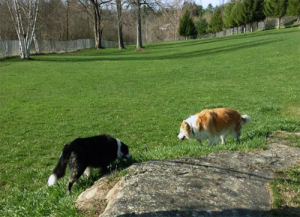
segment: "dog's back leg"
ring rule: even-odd
[[[87,165],[84,160],[79,159],[78,156],[74,154],[74,155],[72,154],[70,159],[69,161],[69,165],[70,175],[68,185],[68,190],[70,191],[73,185],[80,177],[84,172],[87,167]]]
[[[86,166],[81,165],[81,166],[76,168],[76,170],[72,170],[72,172],[70,169],[70,176],[68,184],[68,190],[70,191],[73,185],[80,177],[84,172],[86,168]]]
[[[238,144],[240,141],[241,130],[240,132],[240,129],[239,131],[235,131],[233,132],[233,136],[236,140]]]
[[[202,145],[202,140],[201,139],[197,139],[199,145]]]
[[[208,144],[210,145],[214,145],[213,144],[217,145],[218,141],[218,137],[216,136],[211,136],[210,135],[209,140]]]
[[[241,142],[240,141],[241,131],[242,125],[240,121],[234,128],[233,133],[234,134],[232,134],[235,139],[236,139],[237,143]]]

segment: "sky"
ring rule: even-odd
[[[228,1],[226,0],[195,0],[195,4],[196,3],[203,6],[203,8],[207,8],[208,4],[212,4],[213,8],[214,7],[216,6],[219,5],[224,2],[225,3]]]

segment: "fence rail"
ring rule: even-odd
[[[243,26],[236,27],[227,29],[216,33],[211,33],[204,35],[200,36],[200,38],[204,38],[221,37],[235,34],[247,32],[251,32],[251,27],[252,29],[252,31],[263,30],[264,30],[269,26],[267,25],[271,25],[270,23],[262,22],[254,22],[256,23],[248,24],[246,25],[244,30]]]
[[[251,32],[251,28],[253,32],[256,31],[261,30],[274,29],[276,25],[276,19],[268,18],[267,17],[265,21],[257,22],[253,22],[255,23],[245,25],[245,27],[241,26],[227,29],[216,33],[211,33],[204,35],[200,36],[200,38],[206,38],[221,37],[236,34],[240,33],[244,33]],[[291,24],[295,22],[296,26],[297,25],[297,21],[296,23],[297,18],[293,17],[283,17],[281,21],[281,26],[287,27],[292,25]],[[298,21],[298,25],[300,24]]]
[[[32,43],[30,54],[42,53],[59,53],[72,52],[83,49],[91,48],[95,47],[95,40],[91,39],[78,39],[80,40],[66,41],[55,41],[37,40],[37,45],[36,47],[35,43]],[[19,55],[19,41],[17,40],[8,40],[4,41],[0,41],[0,59],[8,57],[17,56]],[[103,47],[117,47],[119,43],[112,41],[102,41],[102,43],[101,43]],[[123,44],[127,45],[131,43],[126,42]]]

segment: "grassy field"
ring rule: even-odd
[[[298,28],[265,31],[249,34],[243,34],[220,38],[149,44],[140,52],[136,52],[133,46],[121,51],[116,48],[109,48],[102,50],[86,50],[68,54],[57,54],[32,56],[33,61],[21,61],[18,57],[0,61],[0,204],[0,216],[81,216],[76,211],[74,202],[79,194],[93,182],[82,178],[79,183],[75,184],[70,195],[66,191],[67,176],[55,186],[50,188],[46,186],[48,177],[58,160],[63,145],[78,137],[83,137],[106,133],[118,138],[129,145],[134,161],[146,161],[152,159],[165,159],[185,157],[197,157],[221,149],[245,151],[265,147],[265,136],[276,130],[300,131],[300,32]],[[199,146],[196,141],[178,141],[176,137],[182,120],[203,109],[215,107],[232,107],[252,117],[252,122],[244,126],[240,144],[236,144],[231,138],[226,145],[210,146],[206,144]]]

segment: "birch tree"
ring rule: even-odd
[[[20,55],[21,59],[30,59],[30,51],[31,45],[35,32],[37,17],[39,5],[39,0],[6,0],[16,32],[17,32],[19,43],[19,47]]]

